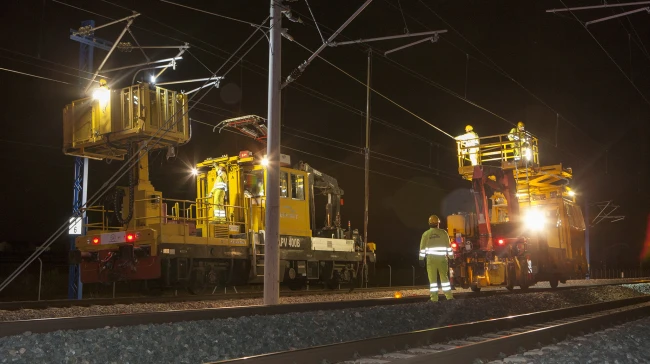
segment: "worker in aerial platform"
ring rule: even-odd
[[[477,133],[473,131],[473,127],[471,125],[467,125],[465,128],[466,133],[455,138],[456,140],[461,142],[461,154],[463,155],[468,154],[471,162],[472,166],[478,165],[478,153],[479,137]]]
[[[523,122],[519,121],[515,127],[511,129],[508,135],[508,140],[513,141],[514,157],[515,160],[520,160],[522,153],[525,158],[529,160],[532,156],[530,149],[529,141],[525,130],[525,126]]]
[[[423,233],[421,240],[419,258],[421,267],[426,262],[427,271],[430,284],[430,293],[431,301],[438,302],[438,290],[437,275],[440,275],[440,288],[443,292],[447,300],[453,299],[453,295],[451,291],[451,287],[448,275],[449,270],[447,256],[454,253],[450,246],[450,239],[446,231],[439,228],[439,218],[435,215],[429,216],[429,230]]]
[[[227,189],[227,183],[226,174],[223,166],[217,166],[217,177],[214,184],[212,189],[208,197],[213,199],[214,213],[214,217],[218,220],[226,220],[225,202],[225,198]]]

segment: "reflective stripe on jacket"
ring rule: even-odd
[[[445,256],[452,253],[449,236],[445,230],[437,228],[431,228],[423,233],[421,241],[419,259],[425,259],[426,255],[439,256]]]

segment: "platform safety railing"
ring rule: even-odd
[[[521,140],[510,140],[511,134],[504,134],[481,137],[478,138],[478,146],[466,146],[466,141],[457,141],[457,148],[458,164],[459,168],[471,166],[470,154],[477,153],[477,165],[504,165],[504,163],[510,163],[520,161],[524,161],[530,164],[539,165],[539,159],[538,138],[527,132],[512,134]]]

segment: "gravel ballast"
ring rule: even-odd
[[[228,319],[101,329],[72,332],[57,332],[46,334],[27,334],[0,339],[0,363],[6,363],[168,363],[197,363],[321,345],[380,336],[529,312],[641,296],[640,289],[632,289],[620,286],[607,286],[561,291],[473,298],[466,300],[444,301],[436,303],[422,303],[281,315],[245,317]]]
[[[527,351],[523,354],[509,356],[503,360],[493,361],[489,363],[529,363],[538,364],[605,363],[615,364],[632,363],[650,363],[650,348],[648,344],[650,340],[650,317],[641,319],[593,333],[560,342],[554,345],[545,346],[540,349]]]
[[[148,312],[229,307],[259,305],[263,304],[261,297],[254,299],[236,299],[205,301],[161,303],[145,303],[82,307],[51,308],[34,310],[28,309],[9,311],[0,310],[0,321],[8,321],[34,319],[42,318],[71,317]],[[281,304],[368,299],[393,297],[394,291],[382,291],[380,292],[363,292],[341,293],[333,292],[327,295],[320,294],[303,296],[285,297],[280,298]],[[628,283],[636,279],[610,279],[608,280],[578,280],[568,281],[566,285],[559,286],[585,286],[620,283]],[[421,295],[428,295],[428,289],[400,290],[404,296]],[[539,282],[532,288],[550,288],[549,282]],[[505,288],[484,288],[483,291],[500,290],[505,292]],[[458,288],[455,292],[468,292],[469,290]]]

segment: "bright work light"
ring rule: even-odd
[[[94,90],[92,95],[93,99],[98,101],[103,104],[107,102],[108,101],[110,96],[110,92],[107,88],[103,87],[101,87]]]
[[[536,231],[543,229],[545,222],[545,216],[542,211],[535,209],[530,209],[525,213],[524,218],[524,222],[526,227],[531,230]]]

